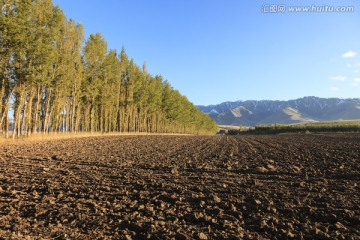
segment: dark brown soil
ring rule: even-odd
[[[360,239],[360,134],[334,134],[330,135],[293,135],[225,137],[173,136],[125,136],[72,139],[0,145],[0,239],[290,239]]]

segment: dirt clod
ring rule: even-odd
[[[204,233],[200,232],[202,233],[199,233],[198,238],[200,240],[207,240],[208,238],[208,236]]]

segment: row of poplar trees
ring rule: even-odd
[[[53,6],[52,0],[0,0],[0,111],[0,132],[12,134],[13,138],[30,135],[39,132],[145,132],[168,133],[189,133],[204,134],[213,133],[217,128],[216,123],[207,116],[199,111],[187,98],[183,96],[159,75],[153,76],[148,73],[145,64],[141,67],[137,66],[132,59],[129,59],[124,49],[119,54],[114,50],[108,50],[107,43],[101,34],[92,34],[85,43],[83,26],[67,18],[58,6]]]

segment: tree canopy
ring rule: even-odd
[[[12,137],[27,136],[37,132],[133,132],[209,134],[217,131],[217,125],[212,119],[197,109],[187,98],[171,87],[170,83],[160,75],[153,76],[147,72],[146,63],[141,67],[135,64],[133,60],[128,57],[124,48],[118,53],[114,50],[108,48],[107,43],[100,33],[92,34],[85,42],[83,26],[71,19],[67,19],[64,13],[58,6],[54,6],[51,0],[0,0],[0,132],[9,133],[12,129]]]

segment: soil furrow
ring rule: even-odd
[[[0,145],[0,239],[290,239],[360,239],[360,134],[341,134],[305,135],[295,134],[290,135],[242,136],[238,137],[200,136],[126,136],[96,137],[27,143]]]

